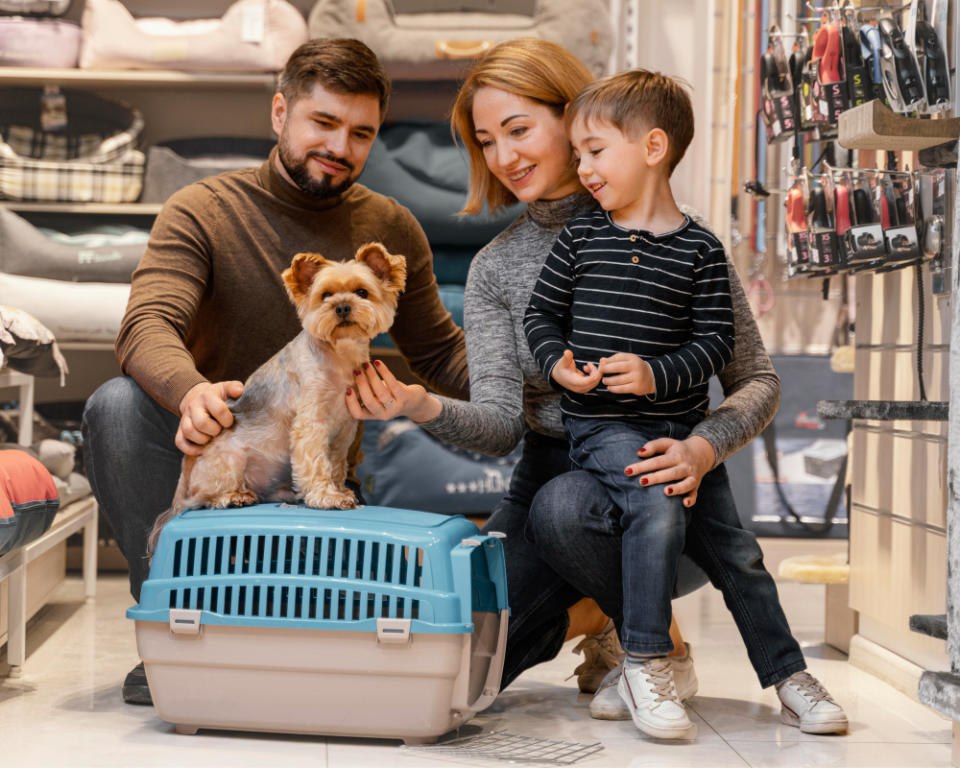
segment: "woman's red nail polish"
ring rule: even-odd
[[[633,470],[629,467],[625,469],[625,474],[627,475],[631,475],[633,472]]]
[[[649,483],[648,478],[645,477],[640,479],[640,483],[645,486]]]
[[[354,369],[353,374],[355,377],[360,375],[360,373],[361,373],[359,369]]]
[[[363,368],[366,369],[370,368],[369,367],[369,362],[364,362],[363,364]]]
[[[646,448],[641,448],[640,450],[639,448],[638,454],[643,454],[646,452]]]
[[[347,396],[351,396],[352,394],[352,389],[351,387],[347,387],[346,390],[346,394]]]
[[[377,360],[373,363],[378,367],[382,367],[383,365],[382,361],[378,360]]]
[[[670,487],[669,487],[665,489],[665,492],[667,495],[671,495],[673,491],[674,490]]]

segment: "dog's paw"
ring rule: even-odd
[[[225,493],[211,499],[207,503],[208,507],[214,509],[222,509],[234,507],[242,507],[256,504],[258,500],[256,494],[248,490],[246,491],[234,491]]]
[[[306,506],[319,509],[351,509],[356,507],[356,500],[352,492],[332,489],[321,489],[307,492],[304,496],[304,502]]]

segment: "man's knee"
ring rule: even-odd
[[[131,377],[121,376],[106,381],[87,399],[83,413],[83,424],[85,429],[93,432],[116,423],[128,421],[129,415],[136,410],[138,402],[147,395]]]

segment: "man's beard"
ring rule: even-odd
[[[336,157],[328,153],[316,151],[307,152],[302,158],[294,158],[285,137],[281,137],[279,144],[278,151],[280,161],[290,177],[300,190],[307,195],[319,199],[325,199],[337,197],[354,183],[355,178],[352,174],[353,165],[344,159]],[[334,184],[331,176],[325,173],[318,179],[310,175],[306,165],[310,157],[318,157],[329,160],[345,167],[349,172],[347,178],[338,183]]]

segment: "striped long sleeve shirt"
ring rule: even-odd
[[[678,229],[658,236],[642,230],[627,230],[614,224],[606,211],[596,210],[571,220],[560,234],[541,271],[524,318],[524,330],[530,349],[545,378],[559,389],[550,372],[569,347],[579,368],[619,352],[633,353],[650,364],[656,387],[654,395],[611,394],[602,383],[589,393],[564,392],[560,405],[564,415],[586,418],[665,419],[690,423],[701,420],[708,410],[708,379],[719,372],[733,357],[734,327],[727,262],[722,243],[711,233],[687,217]]]

